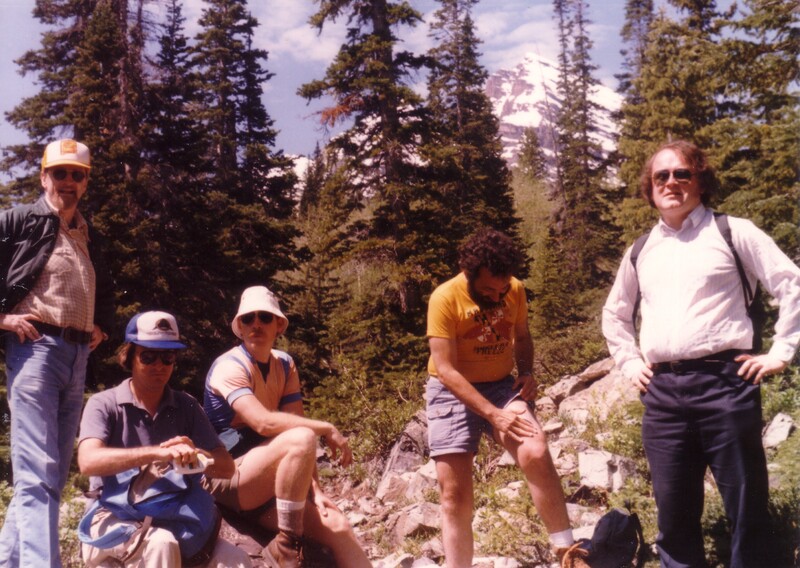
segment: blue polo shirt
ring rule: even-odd
[[[109,447],[128,448],[157,445],[176,436],[188,436],[196,446],[210,452],[222,445],[200,404],[191,395],[165,387],[164,394],[155,415],[151,416],[148,411],[135,400],[131,391],[129,378],[116,387],[91,396],[84,409],[80,427],[79,442],[89,438],[97,438]],[[100,477],[92,477],[90,484],[93,489],[102,485]]]

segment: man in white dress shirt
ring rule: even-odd
[[[707,205],[718,181],[702,150],[690,142],[678,141],[663,145],[646,163],[641,180],[641,192],[662,217],[650,233],[633,266],[630,247],[626,252],[603,311],[603,331],[616,364],[640,391],[645,410],[642,426],[642,439],[650,467],[658,513],[659,534],[657,541],[662,567],[706,567],[701,529],[705,470],[710,467],[723,500],[732,531],[731,568],[772,566],[768,560],[769,547],[768,482],[765,454],[761,442],[762,417],[759,385],[766,376],[782,371],[792,361],[800,341],[800,270],[765,233],[748,220],[728,217],[733,244],[752,290],[758,280],[780,305],[772,346],[766,354],[753,352],[754,329],[745,304],[743,284],[732,252]],[[641,329],[638,344],[634,328],[635,304],[641,293]]]

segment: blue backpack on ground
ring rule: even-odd
[[[212,496],[200,485],[201,474],[187,475],[177,473],[171,466],[151,466],[130,469],[113,476],[104,476],[102,494],[89,508],[80,522],[78,529],[80,542],[102,549],[112,548],[129,540],[142,527],[134,523],[122,523],[98,537],[92,537],[90,531],[93,519],[98,510],[105,508],[121,521],[132,521],[166,529],[172,532],[179,544],[184,566],[190,566],[207,562],[216,542],[221,520]]]

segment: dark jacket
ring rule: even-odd
[[[29,293],[42,271],[54,248],[59,228],[60,219],[50,208],[42,196],[36,203],[18,206],[0,213],[0,313],[8,313]],[[105,331],[112,329],[114,312],[113,301],[113,283],[100,249],[100,237],[89,225],[89,251],[96,274],[95,323]]]

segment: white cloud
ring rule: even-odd
[[[300,63],[305,62],[330,62],[340,47],[345,31],[342,23],[326,24],[322,34],[318,34],[317,29],[310,26],[308,22],[315,9],[309,1],[274,1],[254,3],[251,8],[260,25],[256,33],[256,40],[258,47],[269,51],[271,60],[281,60],[286,59]]]
[[[482,63],[490,70],[509,67],[519,63],[527,53],[535,53],[553,59],[557,56],[557,37],[552,18],[552,12],[549,2],[523,8],[524,2],[504,2],[502,6],[494,4],[489,8],[491,12],[479,12],[476,17],[477,34],[484,41],[480,48],[483,54]]]

